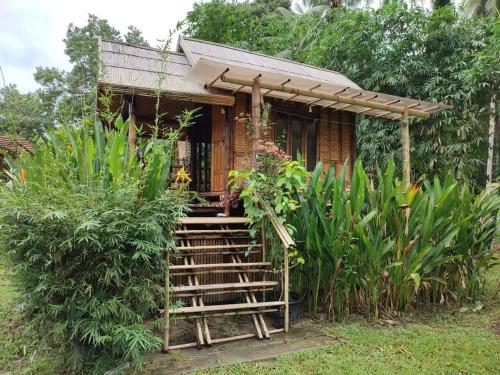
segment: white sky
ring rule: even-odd
[[[82,27],[86,22],[89,13],[108,20],[112,25],[123,33],[127,32],[127,27],[131,24],[142,30],[143,34],[152,46],[157,46],[157,39],[165,39],[170,29],[174,28],[177,22],[185,17],[195,0],[146,0],[134,1],[120,0],[0,0],[0,63],[7,84],[12,83],[17,84],[19,89],[24,92],[36,89],[37,85],[33,78],[36,66],[43,66],[56,67],[68,70],[70,65],[64,51],[64,39],[68,25],[72,23]]]
[[[73,0],[0,0],[0,64],[7,84],[15,83],[22,92],[32,91],[38,87],[33,77],[37,65],[69,70],[70,64],[64,52],[64,39],[68,25],[72,23],[79,26],[85,25],[90,12],[100,18],[105,19],[123,34],[127,32],[127,27],[132,24],[142,30],[144,36],[152,46],[157,46],[157,39],[165,39],[169,30],[174,28],[178,21],[184,19],[195,0]],[[380,0],[372,0],[372,7],[376,7]],[[431,0],[415,0],[425,3]],[[173,43],[178,39],[174,36]]]

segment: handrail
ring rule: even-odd
[[[284,304],[285,302],[284,311],[284,331],[285,335],[288,334],[289,328],[289,250],[295,246],[295,243],[288,232],[284,225],[279,222],[276,214],[269,204],[263,200],[259,199],[260,204],[268,217],[284,246],[283,257],[283,279],[282,283]]]
[[[267,202],[260,200],[260,203],[267,215],[274,228],[281,240],[286,249],[289,249],[295,247],[295,243],[288,232],[285,226],[279,222],[275,212]]]

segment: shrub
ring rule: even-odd
[[[313,173],[305,195],[299,195],[300,209],[288,219],[297,228],[296,239],[299,252],[304,261],[293,275],[293,288],[306,297],[311,311],[316,312],[319,306],[326,305],[331,315],[359,312],[377,316],[380,308],[389,312],[401,311],[421,303],[447,302],[450,298],[457,300],[475,296],[482,288],[482,271],[492,265],[493,255],[491,244],[496,228],[496,219],[500,207],[499,184],[494,184],[477,196],[473,196],[466,183],[461,185],[449,174],[442,183],[437,177],[432,182],[420,180],[408,191],[404,191],[401,182],[394,178],[395,166],[391,160],[383,173],[379,170],[375,182],[369,178],[358,160],[354,166],[350,189],[346,189],[345,170],[337,178],[332,167],[322,177],[323,167],[320,162]]]
[[[142,366],[142,352],[159,349],[162,343],[144,323],[151,311],[164,305],[162,289],[165,265],[164,254],[175,247],[171,231],[178,217],[185,212],[184,196],[169,190],[167,182],[170,171],[170,153],[175,140],[175,133],[167,140],[148,139],[141,146],[145,153],[142,162],[129,153],[127,139],[128,124],[118,118],[114,129],[103,132],[100,122],[95,124],[94,135],[86,124],[80,128],[68,127],[59,132],[50,134],[49,142],[38,144],[34,157],[25,154],[13,168],[14,184],[1,187],[0,212],[1,238],[7,256],[16,274],[25,318],[32,327],[42,332],[65,352],[67,363],[75,371],[102,373],[105,369],[122,361],[130,361],[135,368]]]
[[[279,262],[282,258],[283,248],[277,235],[267,215],[264,204],[272,209],[277,221],[281,224],[286,225],[288,232],[292,233],[296,230],[287,220],[287,216],[298,208],[298,201],[295,196],[304,191],[307,172],[300,161],[293,161],[272,142],[261,142],[256,149],[256,156],[249,170],[241,171],[231,170],[229,174],[230,179],[229,184],[233,191],[239,191],[239,197],[243,202],[246,215],[249,219],[251,228],[250,232],[253,237],[257,236],[263,227],[267,238],[267,243],[271,250],[270,254],[274,261]],[[291,252],[291,256],[295,258],[296,252]]]

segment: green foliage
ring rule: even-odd
[[[411,153],[413,174],[444,177],[451,170],[457,178],[469,179],[483,185],[485,179],[485,162],[487,158],[488,115],[491,94],[499,90],[497,65],[498,27],[499,19],[461,18],[453,7],[445,6],[430,12],[418,7],[410,7],[400,2],[384,2],[379,9],[337,9],[299,14],[278,9],[267,16],[247,17],[251,5],[216,1],[197,6],[187,19],[187,32],[195,37],[238,46],[311,64],[341,72],[365,89],[424,100],[446,102],[454,107],[427,120],[413,120],[411,128]],[[375,173],[377,165],[385,165],[390,158],[397,158],[400,153],[399,127],[397,123],[360,116],[357,121],[357,147],[359,156],[370,173]],[[306,5],[326,6],[326,1],[308,1]],[[271,16],[276,22],[267,23]]]
[[[175,247],[171,232],[179,216],[185,213],[184,195],[169,190],[170,160],[177,135],[173,132],[166,140],[150,139],[141,141],[144,157],[140,162],[135,155],[130,155],[127,140],[128,123],[118,118],[112,130],[103,130],[100,122],[83,124],[79,127],[65,127],[59,131],[49,133],[49,140],[38,144],[34,156],[24,155],[15,163],[11,161],[13,185],[0,187],[0,216],[2,249],[15,272],[23,303],[24,316],[29,326],[43,333],[50,343],[64,351],[66,363],[73,371],[101,373],[106,369],[123,361],[129,361],[136,368],[141,366],[143,352],[160,349],[162,341],[144,324],[151,311],[163,306],[164,254]],[[181,129],[189,123],[190,112],[181,119]]]
[[[288,31],[282,15],[278,10],[281,6],[290,9],[290,3],[286,1],[258,1],[254,2],[246,1],[242,2],[223,0],[215,0],[208,3],[200,2],[194,3],[193,10],[188,13],[186,18],[187,26],[186,33],[192,37],[219,43],[229,44],[241,48],[257,51],[266,51],[273,54],[285,49],[285,45],[277,44],[276,36]]]
[[[289,215],[298,209],[298,203],[296,196],[304,190],[307,172],[300,161],[292,161],[273,142],[266,142],[259,145],[256,151],[256,160],[253,164],[251,169],[244,171],[231,170],[229,174],[231,190],[239,192],[239,197],[243,202],[246,216],[250,219],[251,235],[255,238],[260,232],[261,228],[265,228],[265,233],[269,236],[268,240],[271,247],[271,255],[275,260],[279,260],[282,249],[274,235],[275,231],[272,227],[263,204],[270,206],[279,223],[287,226],[288,231],[292,233],[296,230],[286,220]]]
[[[320,305],[327,305],[332,316],[356,312],[377,316],[380,308],[386,311],[401,311],[418,304],[463,300],[480,292],[483,285],[483,271],[492,265],[493,255],[490,246],[496,230],[496,218],[500,209],[499,184],[493,185],[476,197],[472,195],[467,184],[460,185],[450,174],[441,182],[436,176],[432,182],[419,180],[408,192],[403,191],[402,185],[395,177],[395,164],[390,160],[385,172],[377,171],[377,186],[368,178],[359,161],[355,163],[350,189],[346,189],[345,168],[337,178],[332,167],[322,176],[323,168],[320,162],[313,173],[306,193],[300,197],[300,209],[288,219],[298,229],[295,237],[300,255],[305,261],[294,275],[294,288],[307,298],[310,309],[315,313]]]
[[[51,124],[44,117],[44,112],[42,103],[39,97],[35,93],[22,94],[14,85],[10,85],[0,90],[0,133],[6,133],[12,135],[20,135],[30,140],[34,140],[40,136]]]
[[[469,20],[460,19],[452,7],[440,8],[429,14],[417,8],[411,8],[393,2],[376,10],[332,13],[332,21],[323,25],[320,35],[311,47],[306,60],[317,65],[342,72],[365,89],[426,100],[450,103],[452,108],[424,121],[415,120],[411,128],[412,146],[412,165],[415,175],[427,174],[443,176],[451,169],[457,177],[476,178],[480,183],[484,178],[485,144],[487,137],[487,124],[479,118],[483,108],[487,107],[488,101],[481,86],[471,85],[467,78],[467,72],[473,65],[478,53],[485,47],[490,30],[488,23],[481,19]],[[362,120],[357,128],[357,140],[361,157],[368,168],[374,173],[376,165],[387,161],[390,154],[400,149],[397,124],[367,118]]]
[[[122,41],[143,46],[150,46],[137,27],[129,26],[126,34],[122,37],[119,31],[111,25],[106,19],[101,19],[94,15],[89,14],[86,25],[80,26],[70,24],[67,29],[65,42],[65,52],[73,66],[71,70],[67,72],[48,67],[38,67],[34,75],[35,79],[41,86],[37,93],[44,105],[45,119],[49,119],[53,125],[75,122],[86,116],[91,117],[95,114],[96,92],[96,87],[99,71],[99,61],[97,39],[100,37],[111,40]]]
[[[143,37],[142,32],[141,30],[134,26],[130,25],[129,27],[128,25],[128,31],[124,36],[125,42],[131,44],[139,46],[147,47],[151,47],[150,46],[147,40]]]

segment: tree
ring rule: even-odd
[[[40,85],[41,89],[37,91],[41,101],[44,114],[51,123],[67,123],[77,121],[83,117],[93,115],[95,110],[95,91],[99,72],[98,37],[118,41],[124,40],[119,31],[110,25],[108,21],[89,14],[86,25],[80,27],[70,23],[64,40],[65,46],[65,52],[73,66],[68,73],[55,68],[43,67],[38,67],[34,75],[35,79]],[[130,25],[124,39],[128,43],[144,46],[150,46],[138,28]]]
[[[500,69],[499,65],[500,57],[500,18],[486,24],[490,25],[492,31],[489,38],[486,41],[486,46],[477,56],[473,64],[467,73],[467,78],[472,85],[480,89],[486,89],[490,104],[489,110],[488,145],[488,153],[486,173],[488,182],[491,182],[494,178],[500,174],[500,166],[494,166],[494,154],[498,155],[500,148],[499,142],[495,142],[495,138],[499,136],[495,132],[498,125],[498,93],[500,89]]]
[[[50,125],[50,121],[45,117],[42,102],[36,93],[32,93],[24,94],[20,93],[15,85],[10,85],[0,89],[0,133],[4,133],[12,135],[20,135],[32,141],[44,133]]]
[[[67,73],[56,68],[45,68],[38,66],[34,75],[35,81],[42,87],[37,90],[37,95],[41,101],[41,105],[44,111],[44,115],[51,124],[54,125],[59,122],[61,122],[61,118],[62,114],[59,110],[59,103],[63,95],[67,91],[66,82]]]
[[[498,15],[500,8],[500,0],[464,0],[463,5],[464,10],[466,15],[471,16],[480,16],[495,17]]]
[[[95,91],[99,70],[99,61],[97,41],[98,37],[119,41],[122,40],[120,32],[109,24],[108,20],[100,19],[94,15],[89,14],[87,23],[84,27],[79,27],[72,24],[69,25],[64,42],[66,47],[65,52],[73,66],[72,70],[67,75],[66,82],[70,98],[66,98],[67,105],[73,108],[76,116],[75,120],[91,113],[95,108]]]
[[[286,48],[283,40],[277,40],[276,36],[288,34],[289,29],[287,23],[279,9],[283,9],[282,5],[286,5],[286,9],[289,9],[289,2],[277,1],[262,1],[252,2],[246,1],[242,2],[221,0],[214,0],[208,3],[194,3],[193,10],[189,12],[186,18],[186,33],[192,37],[215,42],[229,44],[237,47],[274,54]]]
[[[127,43],[139,46],[150,47],[150,46],[147,40],[143,37],[142,32],[141,30],[134,26],[130,25],[129,27],[128,25],[128,31],[124,36],[126,44]]]

